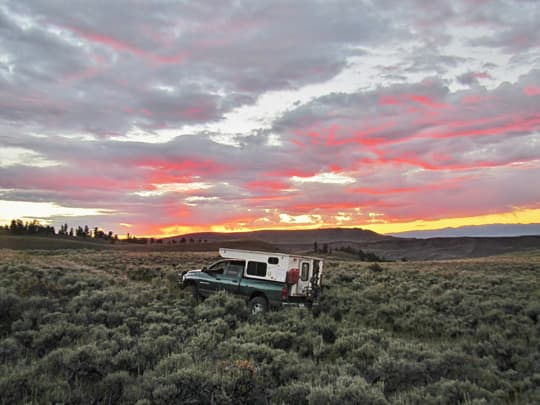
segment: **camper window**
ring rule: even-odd
[[[303,264],[302,262],[301,275],[301,280],[303,281],[307,281],[309,278],[309,263],[305,262]]]
[[[262,262],[257,262],[249,261],[247,267],[247,275],[255,276],[260,277],[264,277],[266,276],[267,268],[267,264]]]

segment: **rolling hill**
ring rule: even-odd
[[[345,228],[328,228],[326,229],[298,230],[265,230],[249,232],[218,233],[214,232],[192,233],[163,239],[166,240],[175,240],[179,243],[183,238],[186,240],[205,240],[209,242],[218,242],[236,240],[258,240],[274,244],[308,244],[313,245],[314,242],[323,243],[342,241],[361,242],[391,240],[396,238],[389,236],[381,235],[372,231],[356,228],[351,229]]]
[[[110,249],[114,248],[116,246],[101,240],[77,238],[69,238],[45,236],[13,235],[0,234],[0,248],[19,250],[45,250],[68,249],[91,249],[95,250]]]
[[[442,229],[410,231],[390,234],[392,236],[410,238],[423,238],[468,237],[503,237],[526,236],[536,236],[540,235],[540,222],[533,224],[495,224],[455,227],[451,227]]]
[[[160,243],[146,244],[130,244],[121,242],[111,244],[91,239],[69,239],[57,237],[44,237],[0,235],[0,248],[17,249],[103,249],[145,251],[203,251],[216,252],[221,247],[255,250],[276,251],[313,254],[315,245],[320,249],[324,248],[335,253],[341,248],[349,248],[353,250],[373,253],[380,257],[391,260],[443,260],[481,257],[540,249],[540,236],[496,237],[449,237],[427,238],[407,238],[381,235],[371,231],[359,229],[328,228],[330,229],[298,230],[267,230],[251,232],[221,233],[192,233],[163,239]]]
[[[267,230],[251,232],[221,233],[195,233],[176,236],[165,240],[180,242],[183,238],[186,242],[191,239],[195,241],[206,240],[209,245],[215,246],[221,243],[236,241],[258,241],[270,244],[282,251],[294,253],[304,253],[313,252],[315,241],[321,248],[325,243],[330,250],[346,247],[350,247],[373,253],[390,260],[440,260],[481,257],[536,249],[540,249],[540,236],[496,237],[453,237],[416,239],[381,235],[368,230],[358,229],[330,228],[328,229],[300,230]]]

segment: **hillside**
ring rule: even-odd
[[[118,247],[119,250],[144,251],[152,252],[156,251],[163,252],[211,252],[216,253],[220,248],[224,247],[234,249],[256,250],[265,251],[270,251],[281,252],[280,248],[272,244],[260,240],[246,239],[247,240],[239,239],[240,240],[209,241],[203,243],[199,243],[198,240],[194,243],[182,243],[172,242],[168,243],[139,245],[133,244],[125,244]]]
[[[327,229],[297,230],[265,230],[249,232],[218,233],[214,232],[192,233],[164,239],[167,240],[175,240],[178,242],[182,239],[206,240],[209,242],[217,242],[231,240],[258,240],[275,244],[304,244],[323,243],[339,241],[361,242],[390,240],[394,237],[381,235],[372,231],[356,228],[352,229],[344,228],[329,228]]]
[[[371,252],[388,259],[397,260],[403,259],[412,260],[442,260],[484,257],[517,252],[522,252],[534,249],[540,249],[540,236],[522,236],[520,237],[472,237],[450,238],[437,238],[419,239],[395,238],[387,240],[362,243],[344,243],[340,242],[330,243],[329,247],[333,249],[344,246],[349,246]]]
[[[467,237],[504,237],[527,236],[540,236],[540,224],[534,223],[532,224],[495,224],[471,226],[453,227],[431,230],[417,230],[391,234],[391,236],[410,238]]]
[[[13,235],[0,234],[0,248],[20,250],[24,249],[50,250],[59,249],[95,249],[99,250],[104,249],[110,249],[116,246],[101,240],[76,238],[69,238],[45,236]]]
[[[285,252],[301,253],[312,252],[315,241],[320,248],[324,243],[332,250],[348,246],[368,252],[372,252],[380,256],[393,260],[399,260],[404,258],[408,260],[428,260],[482,257],[507,253],[525,251],[531,249],[540,248],[540,236],[500,237],[455,237],[418,239],[414,238],[404,238],[381,235],[371,231],[359,229],[332,228],[330,229],[302,230],[270,230],[251,232],[223,233],[196,233],[177,236],[166,240],[179,242],[183,239],[188,240],[207,240],[206,247],[198,247],[194,250],[210,250],[210,245],[217,245],[233,241],[259,241],[268,243]],[[185,243],[183,247],[178,250],[189,250],[197,244]]]
[[[301,230],[280,230],[233,233],[195,233],[163,239],[161,243],[145,244],[136,244],[120,242],[111,244],[101,240],[57,237],[0,235],[0,248],[17,249],[105,249],[139,251],[200,251],[217,252],[220,247],[224,247],[253,250],[278,251],[294,253],[313,253],[315,241],[320,249],[325,246],[332,251],[346,247],[372,253],[390,260],[442,260],[483,257],[515,252],[521,252],[533,249],[540,249],[540,236],[500,237],[454,237],[421,239],[386,236],[362,229],[335,229]]]

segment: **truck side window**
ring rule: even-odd
[[[244,268],[245,262],[241,261],[233,261],[229,262],[224,274],[225,275],[233,277],[237,277],[243,270]]]
[[[262,262],[255,262],[249,261],[248,263],[247,270],[247,274],[252,276],[265,277],[266,275],[267,268],[267,264]]]
[[[275,265],[279,263],[279,259],[276,257],[270,257],[268,258],[268,262],[269,264],[273,264]]]
[[[307,281],[309,278],[309,263],[305,262],[303,264],[302,262],[301,275],[301,280],[303,281]]]

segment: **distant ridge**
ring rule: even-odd
[[[293,244],[324,243],[340,241],[361,242],[370,242],[391,240],[395,237],[382,235],[372,231],[359,228],[326,228],[324,229],[298,230],[264,230],[248,232],[219,233],[215,232],[207,232],[193,233],[166,238],[163,240],[175,240],[179,243],[183,238],[186,240],[205,240],[208,242],[216,242],[236,240],[260,240],[268,243],[281,244]]]
[[[474,226],[450,227],[441,229],[418,231],[410,231],[390,234],[391,236],[413,238],[420,238],[459,237],[511,237],[536,235],[540,236],[540,223],[534,224],[495,224]]]
[[[318,254],[333,254],[337,257],[345,257],[341,254],[345,249],[373,253],[382,258],[393,260],[440,260],[481,257],[536,250],[540,252],[540,235],[516,236],[412,238],[396,237],[381,235],[371,231],[360,229],[331,228],[308,230],[268,230],[251,232],[219,233],[212,232],[194,233],[156,240],[149,241],[145,244],[131,244],[120,241],[113,244],[109,243],[58,237],[5,235],[0,234],[0,249],[101,249],[147,251],[176,251],[180,252],[197,251],[217,252],[220,247],[254,250],[274,251],[312,254],[315,249],[314,243],[317,242]]]
[[[534,249],[540,249],[540,236],[492,237],[454,237],[410,238],[381,235],[372,231],[356,228],[329,228],[327,229],[297,230],[267,230],[248,232],[220,233],[212,232],[191,233],[163,239],[165,243],[173,242],[176,247],[179,241],[183,248],[189,249],[193,246],[209,247],[214,246],[224,246],[229,243],[235,243],[239,246],[246,242],[270,244],[283,252],[312,253],[316,241],[320,250],[324,246],[333,251],[337,249],[348,247],[374,253],[380,257],[395,260],[433,260],[488,256]],[[200,241],[206,243],[191,243]]]

